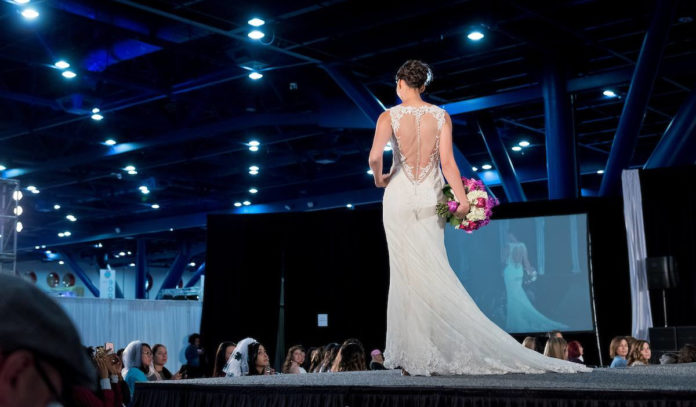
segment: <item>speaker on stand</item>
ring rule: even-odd
[[[648,257],[646,260],[646,268],[648,280],[648,288],[651,290],[662,290],[664,325],[666,327],[668,326],[667,315],[667,307],[666,290],[677,286],[679,282],[676,264],[672,256],[663,256],[659,257]]]

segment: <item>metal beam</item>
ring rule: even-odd
[[[346,70],[336,64],[325,64],[321,66],[346,94],[372,123],[376,124],[378,118],[386,109],[382,102],[378,99],[368,90],[364,84],[354,81]]]
[[[656,9],[650,26],[645,36],[625,102],[600,188],[600,195],[605,196],[615,193],[619,183],[622,170],[628,167],[637,143],[637,138],[641,128],[647,105],[651,95],[669,33],[678,0],[663,0],[656,2]]]
[[[95,286],[89,277],[79,265],[68,251],[62,250],[60,253],[61,257],[84,284],[93,295],[98,298],[100,297],[100,293],[99,289]]]
[[[646,162],[643,168],[646,169],[679,165],[692,165],[696,159],[696,125],[696,87],[683,103],[667,128],[664,134],[659,141],[653,152]]]
[[[578,183],[575,138],[572,109],[570,102],[570,95],[565,92],[566,82],[564,72],[561,67],[560,57],[554,56],[547,56],[543,71],[543,83],[542,87],[544,99],[546,142],[546,156],[548,179],[548,193],[549,199],[574,199],[578,197],[579,190]]]
[[[162,290],[166,289],[175,288],[181,278],[190,258],[190,251],[186,244],[182,244],[181,248],[165,277],[156,298],[161,298]]]
[[[481,113],[477,115],[477,120],[479,131],[482,136],[493,162],[500,176],[505,193],[509,202],[526,202],[526,197],[519,181],[512,162],[493,120],[491,116],[485,113]]]
[[[146,299],[147,264],[146,241],[144,238],[137,239],[136,265],[135,282],[135,299]]]
[[[196,271],[192,276],[189,281],[185,284],[185,288],[193,287],[200,279],[201,276],[205,274],[206,264],[205,262],[200,265]]]

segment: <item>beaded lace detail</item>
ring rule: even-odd
[[[440,133],[445,121],[445,112],[442,108],[432,105],[424,105],[419,107],[398,105],[389,109],[393,133],[395,154],[394,156],[395,162],[404,167],[407,177],[413,184],[420,184],[439,163],[439,149]],[[423,123],[426,114],[435,120],[436,128],[431,124],[424,135],[422,131]],[[415,123],[410,123],[406,130],[402,124],[402,118],[406,115],[411,116],[415,119]],[[421,155],[428,152],[427,162],[422,162]],[[425,135],[426,142],[422,141]]]

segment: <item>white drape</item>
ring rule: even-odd
[[[123,348],[131,341],[140,340],[153,346],[158,343],[165,345],[168,351],[168,362],[166,366],[171,372],[176,372],[182,364],[186,363],[184,352],[190,334],[199,332],[201,318],[202,302],[191,301],[141,300],[55,297],[56,301],[63,307],[75,324],[85,346],[99,346],[107,342],[113,342],[116,349]]]
[[[623,170],[622,175],[622,184],[625,222],[626,226],[629,263],[632,309],[632,337],[648,340],[648,329],[653,326],[649,293],[647,280],[646,261],[647,253],[643,217],[641,188],[638,170]]]

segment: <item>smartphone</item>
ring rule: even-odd
[[[104,347],[107,354],[113,354],[114,352],[114,344],[110,342],[106,342]]]

